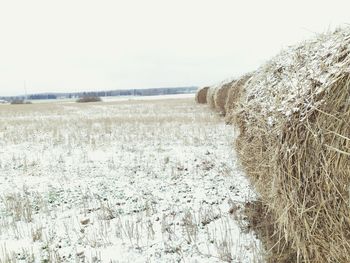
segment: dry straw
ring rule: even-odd
[[[228,96],[228,92],[233,84],[235,83],[235,80],[233,80],[220,86],[216,88],[214,95],[215,107],[216,109],[220,114],[225,116],[226,112],[225,106],[227,97]]]
[[[242,163],[255,185],[274,222],[274,231],[271,238],[277,241],[271,249],[277,263],[287,259],[293,262],[350,262],[350,97],[350,27],[317,38],[282,52],[258,70],[245,86],[237,108],[233,110],[236,115],[235,119],[240,129],[240,134],[236,142],[236,147]]]
[[[238,107],[238,103],[240,98],[241,98],[244,91],[244,86],[248,80],[252,77],[253,73],[248,73],[239,78],[239,79],[231,84],[227,92],[227,95],[225,103],[226,122],[228,123],[232,123],[233,122],[234,114],[233,110]]]
[[[196,93],[195,97],[195,101],[198,103],[203,104],[207,103],[207,94],[209,87],[201,87],[203,88],[199,88]]]
[[[209,88],[207,92],[207,96],[206,99],[208,104],[210,107],[210,108],[214,109],[216,108],[214,94],[215,96],[215,92],[218,87],[219,86],[213,86],[209,87]]]

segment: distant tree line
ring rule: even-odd
[[[36,94],[32,95],[29,95],[28,98],[30,100],[47,99],[57,99],[57,95],[53,94]]]
[[[49,93],[31,94],[26,97],[25,95],[6,97],[0,97],[0,99],[11,101],[20,99],[37,100],[49,99],[70,98],[97,97],[112,96],[146,96],[165,95],[180,94],[184,94],[195,93],[198,88],[193,86],[191,87],[181,87],[161,88],[139,89],[112,90],[106,91],[77,92],[73,93]]]

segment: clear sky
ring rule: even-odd
[[[283,48],[319,33],[325,32],[338,26],[346,26],[350,21],[350,0],[293,0],[289,1],[275,0],[137,0],[0,0],[0,95],[10,95],[23,94],[25,80],[28,93],[115,89],[199,85],[210,85],[254,69]]]

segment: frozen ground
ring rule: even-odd
[[[232,127],[226,126],[217,116],[204,106],[194,104],[193,99],[179,98],[170,100],[142,100],[81,104],[61,104],[1,105],[0,111],[0,262],[223,262],[260,262],[260,243],[252,233],[244,230],[245,223],[239,210],[246,201],[255,197],[237,163],[231,146],[233,139]]]

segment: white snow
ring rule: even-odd
[[[317,36],[316,38],[295,46],[289,47],[260,67],[246,86],[245,109],[255,111],[258,107],[260,113],[265,119],[266,123],[270,126],[277,122],[279,118],[288,118],[294,113],[303,109],[307,110],[316,106],[323,101],[316,99],[317,95],[328,90],[337,79],[341,75],[350,73],[350,27],[346,27],[335,32]]]

